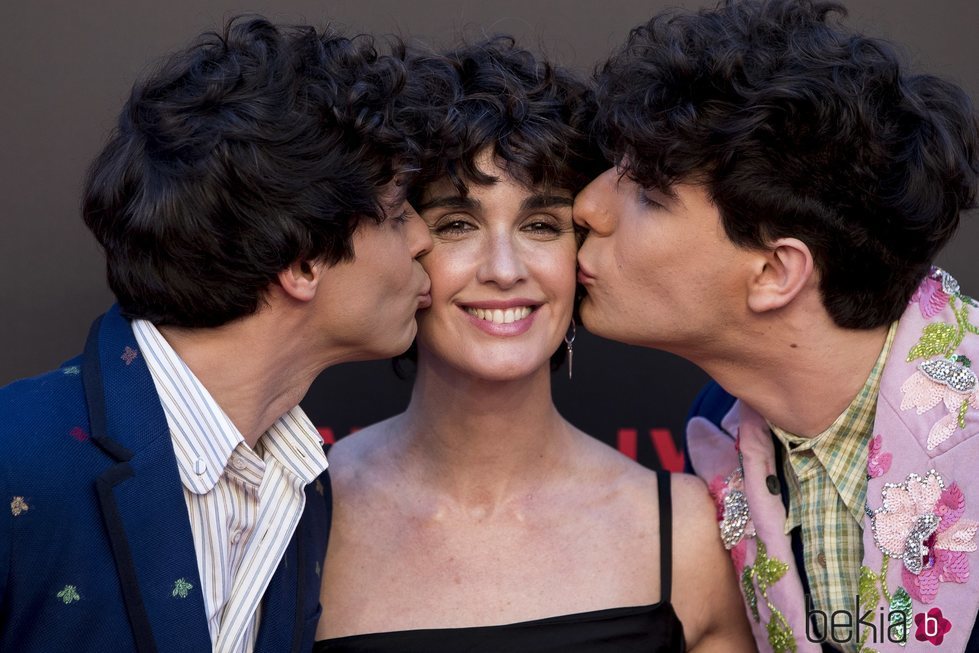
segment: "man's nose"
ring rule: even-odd
[[[576,196],[573,209],[573,218],[576,224],[599,236],[608,235],[614,228],[614,220],[611,205],[616,196],[618,178],[619,174],[615,168],[610,168],[592,181]]]
[[[405,209],[409,216],[408,225],[408,241],[411,253],[414,258],[418,258],[428,253],[431,249],[433,245],[433,240],[428,226],[409,203],[405,202]]]

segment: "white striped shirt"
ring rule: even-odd
[[[260,601],[290,541],[305,507],[305,486],[313,482],[327,466],[319,434],[298,405],[274,423],[252,450],[224,411],[151,323],[138,319],[131,325],[155,384],[168,423],[189,514],[213,651],[217,653],[252,653],[257,639]]]

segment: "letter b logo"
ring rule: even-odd
[[[916,626],[915,639],[922,642],[927,641],[936,646],[941,645],[945,636],[951,629],[952,625],[950,621],[944,617],[940,608],[935,607],[930,609],[927,613],[919,613],[915,615],[914,619]]]

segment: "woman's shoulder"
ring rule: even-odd
[[[717,529],[716,510],[704,481],[696,476],[684,473],[671,473],[671,479],[672,511],[674,515],[674,524],[696,530],[698,534],[710,534],[715,537]]]
[[[364,428],[341,438],[329,449],[327,455],[331,480],[335,494],[348,495],[367,491],[386,475],[384,471],[390,463],[389,453],[391,434],[395,427],[396,416]]]
[[[646,504],[657,497],[658,476],[667,472],[653,470],[644,466],[603,442],[584,434],[588,444],[583,448],[581,457],[595,482],[607,486],[614,485],[627,494],[633,495],[640,501]],[[710,524],[714,522],[714,509],[705,484],[697,476],[681,473],[669,473],[671,484],[672,504],[681,506],[689,519]]]
[[[659,511],[659,475],[668,474],[670,481],[670,502],[665,508],[671,513],[674,539],[680,538],[692,544],[691,552],[697,554],[702,547],[713,548],[719,537],[715,507],[704,482],[694,475],[651,470],[596,439],[585,454],[591,459],[591,478],[596,487],[609,488],[609,493],[618,497],[624,510],[636,516]]]

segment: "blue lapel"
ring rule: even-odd
[[[317,482],[306,487],[306,506],[295,533],[272,579],[263,599],[261,624],[255,649],[256,653],[281,653],[287,651],[298,653],[310,650],[319,614],[320,576],[328,538],[332,511],[332,491],[328,474],[324,473]]]
[[[297,602],[303,591],[305,575],[303,553],[302,519],[296,533],[289,545],[270,582],[262,601],[262,617],[255,649],[256,653],[283,653],[289,651],[299,651],[302,634],[302,614]]]
[[[116,305],[92,326],[83,359],[83,380],[89,409],[93,441],[117,462],[96,480],[97,490],[130,621],[139,653],[168,653],[180,651],[208,651],[211,647],[194,545],[180,479],[166,421],[154,385],[129,324]]]

